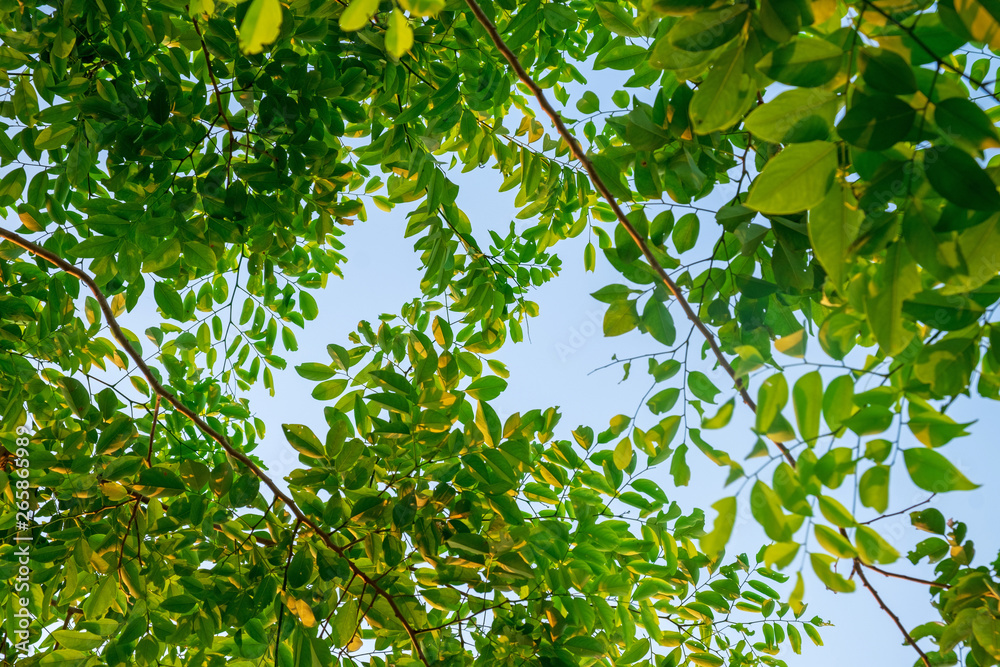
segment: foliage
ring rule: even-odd
[[[889,511],[889,485],[910,482],[930,495],[978,487],[941,450],[969,427],[947,415],[957,397],[1000,398],[1000,338],[992,320],[1000,293],[1000,173],[986,153],[1000,146],[990,75],[1000,16],[989,3],[869,0],[572,2],[440,0],[65,1],[57,6],[2,2],[0,204],[19,214],[20,230],[0,230],[0,383],[5,471],[0,476],[5,657],[22,665],[332,665],[371,664],[718,665],[780,664],[779,648],[800,652],[803,633],[819,645],[822,620],[805,613],[803,576],[784,594],[785,568],[805,556],[825,588],[849,593],[862,581],[926,663],[1000,663],[999,563],[976,567],[964,525],[929,507],[912,513],[914,527],[933,533],[909,557],[938,561],[935,581],[881,569],[900,557],[875,522]],[[499,353],[539,313],[529,291],[559,274],[556,246],[582,252],[591,271],[601,255],[622,277],[593,295],[608,306],[604,334],[646,333],[663,348],[648,362],[649,410],[564,432],[554,407],[502,416],[490,404],[508,387]],[[266,434],[245,393],[258,382],[274,395],[274,376],[319,308],[315,292],[341,273],[343,225],[364,223],[370,206],[401,211],[423,269],[419,297],[293,370],[314,384],[329,430],[283,425],[300,467],[276,483],[252,453]],[[649,475],[659,466],[687,485],[694,448],[728,471],[738,490],[715,503],[711,528],[701,508],[685,512]],[[499,191],[516,191],[518,225],[486,230],[462,212],[454,172],[483,166],[494,169]],[[897,575],[927,587],[942,620],[908,631],[879,596],[865,572]],[[756,558],[724,552],[742,506],[768,536]],[[754,411],[755,448],[729,452],[714,434],[741,409]],[[119,327],[117,317],[149,303],[160,313],[143,337]],[[609,100],[580,85],[602,68],[623,73]],[[724,387],[688,362],[701,352],[728,375]],[[556,127],[535,117],[538,103]]]

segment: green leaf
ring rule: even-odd
[[[655,414],[662,414],[670,411],[675,405],[680,394],[680,389],[672,387],[660,391],[647,400],[647,407]]]
[[[715,403],[715,397],[721,392],[708,378],[705,374],[699,371],[691,371],[687,377],[687,384],[692,393],[698,398],[711,403]]]
[[[790,86],[806,88],[820,86],[831,80],[839,70],[844,53],[840,47],[819,38],[799,36],[780,46],[763,57],[757,64],[758,70],[770,78]]]
[[[850,376],[844,375],[836,378],[829,383],[823,395],[823,412],[825,421],[832,432],[838,431],[842,426],[844,421],[851,416],[856,409],[853,402],[854,392],[854,383]]]
[[[598,2],[596,5],[597,12],[604,26],[613,33],[626,37],[637,38],[641,36],[634,24],[634,20],[630,12],[617,4],[609,2]]]
[[[704,51],[716,49],[734,39],[742,30],[749,16],[749,5],[733,5],[714,10],[704,11],[684,18],[677,22],[668,34],[668,39],[674,47],[686,51]]]
[[[753,76],[747,72],[744,47],[740,45],[731,49],[716,61],[706,78],[698,87],[691,100],[689,107],[689,116],[695,132],[699,134],[706,134],[725,129],[736,123],[752,104],[755,98],[756,88]]]
[[[1000,620],[987,609],[983,608],[978,610],[972,625],[973,634],[981,649],[986,652],[989,656],[995,660],[1000,660]]]
[[[867,564],[890,564],[899,559],[899,552],[874,530],[866,526],[860,526],[857,530],[855,540],[860,559]]]
[[[914,334],[911,328],[904,326],[905,320],[902,316],[903,302],[911,297],[919,287],[919,277],[916,265],[902,243],[896,243],[890,248],[874,277],[869,281],[865,302],[867,318],[875,337],[884,353],[889,356],[897,355],[908,345]]]
[[[780,499],[782,505],[790,511],[803,516],[812,516],[812,509],[807,499],[805,490],[801,483],[798,472],[784,461],[777,466],[773,475],[772,482],[774,490]]]
[[[591,90],[587,90],[577,102],[575,107],[582,113],[588,115],[594,114],[600,110],[600,101],[596,94]]]
[[[300,588],[306,585],[312,577],[315,567],[315,560],[311,551],[307,546],[300,546],[289,564],[287,574],[287,583],[292,588]]]
[[[299,365],[295,367],[296,372],[305,379],[313,381],[324,381],[334,376],[337,371],[329,366],[321,363],[310,362]]]
[[[737,497],[726,497],[711,505],[717,514],[712,530],[700,538],[700,546],[705,555],[712,559],[722,552],[729,540],[737,517]]]
[[[671,237],[676,249],[678,253],[683,253],[694,248],[698,238],[700,226],[698,216],[693,213],[689,213],[682,216],[676,223],[672,231]]]
[[[498,397],[507,387],[507,383],[504,379],[494,376],[485,376],[477,379],[470,383],[465,390],[468,395],[477,400],[484,401],[492,400]]]
[[[74,378],[64,376],[59,378],[57,381],[62,390],[63,396],[74,415],[81,419],[85,419],[88,412],[91,406],[89,393],[82,383]]]
[[[647,332],[658,342],[666,346],[672,346],[676,340],[676,332],[673,320],[665,305],[655,298],[649,298],[644,307],[641,321]]]
[[[933,118],[941,134],[953,141],[958,141],[978,151],[1000,147],[1000,137],[990,117],[973,101],[960,97],[952,97],[940,101],[935,105]]]
[[[813,371],[804,375],[797,380],[792,391],[792,397],[799,433],[803,441],[812,446],[815,442],[819,435],[820,418],[823,394],[822,377],[818,371]]]
[[[152,497],[177,495],[184,492],[186,488],[182,480],[177,473],[163,466],[154,466],[140,471],[135,489],[144,495]]]
[[[924,510],[912,512],[910,514],[911,525],[920,530],[940,535],[944,535],[947,528],[947,523],[942,513],[937,508],[929,508]]]
[[[162,282],[157,282],[154,286],[154,298],[156,303],[166,317],[180,321],[184,321],[186,318],[184,305],[181,298],[174,288],[168,287],[166,283]]]
[[[718,429],[723,428],[730,423],[735,407],[735,399],[731,399],[722,405],[714,416],[702,420],[702,428],[707,429]]]
[[[331,400],[341,394],[347,386],[349,380],[341,378],[339,379],[333,379],[322,382],[312,389],[311,394],[313,398],[323,401]]]
[[[818,502],[821,512],[826,519],[836,526],[844,528],[853,527],[856,523],[852,515],[840,502],[830,496],[819,495]]]
[[[169,597],[165,599],[160,603],[159,608],[170,613],[182,614],[186,614],[194,610],[199,603],[198,599],[190,595],[184,594]]]
[[[814,535],[821,546],[836,557],[848,559],[857,557],[858,553],[849,540],[831,528],[827,526],[819,524],[814,524]]]
[[[834,558],[825,554],[810,553],[810,561],[814,572],[823,584],[832,591],[849,593],[855,591],[855,581],[846,579],[839,573],[832,570],[831,565],[836,562]],[[819,635],[811,625],[804,623],[804,629],[817,645],[822,645]],[[853,551],[848,542],[848,547]]]
[[[784,214],[795,213],[813,208],[822,202],[833,185],[838,164],[836,144],[819,141],[790,145],[766,164],[751,188],[746,206],[767,214]]]
[[[807,142],[827,139],[834,124],[834,119],[838,108],[839,100],[835,94],[821,89],[793,89],[782,93],[767,103],[756,107],[746,118],[743,126],[754,136],[769,142],[781,144]]]
[[[630,191],[624,182],[622,171],[612,159],[602,155],[593,155],[590,159],[601,179],[611,193],[619,202],[631,200],[632,196]]]
[[[84,631],[60,629],[52,632],[51,635],[58,644],[66,649],[74,650],[87,651],[96,648],[105,642],[105,638],[91,632]]]
[[[413,30],[404,14],[397,9],[393,9],[388,22],[388,27],[385,34],[385,44],[387,49],[392,56],[398,59],[408,51],[412,46],[414,42],[414,35]]]
[[[296,424],[283,424],[282,428],[289,444],[301,454],[309,458],[320,459],[327,458],[323,445],[313,432],[308,426]]]
[[[864,506],[871,508],[880,513],[884,513],[888,506],[888,490],[890,471],[888,466],[878,464],[865,471],[859,482],[859,498]]]
[[[989,176],[970,155],[958,148],[945,146],[937,146],[920,152],[928,181],[941,196],[960,207],[983,211],[994,211],[1000,209],[1000,195],[995,184]]]
[[[103,236],[94,236],[84,240],[80,243],[72,248],[71,253],[73,256],[81,258],[97,258],[116,255],[123,240],[117,237]]]
[[[18,167],[7,172],[0,181],[0,206],[10,206],[16,202],[21,196],[27,181],[25,168]]]
[[[838,134],[849,143],[867,150],[878,151],[887,149],[906,138],[914,124],[917,110],[893,95],[876,94],[869,96],[856,95],[855,101],[837,126]]]
[[[253,0],[240,25],[239,34],[239,44],[242,51],[247,54],[261,53],[265,48],[279,37],[282,21],[282,15],[281,6],[278,0]]]
[[[346,32],[353,32],[358,31],[365,27],[378,10],[378,0],[352,0],[340,16],[339,21],[340,28]]]
[[[786,405],[788,398],[788,389],[787,382],[782,374],[778,373],[771,376],[762,383],[758,391],[758,396],[755,429],[758,433],[766,434],[777,416],[781,413],[782,408]]]
[[[638,45],[630,44],[620,44],[609,49],[603,50],[593,62],[593,66],[595,70],[607,68],[618,70],[630,70],[634,69],[646,58],[647,54],[646,49]]]
[[[605,314],[603,321],[603,333],[607,338],[624,334],[636,328],[640,323],[635,300],[619,299],[612,302]]]
[[[914,484],[921,489],[935,493],[958,490],[973,490],[981,486],[971,482],[950,462],[941,454],[937,451],[925,448],[911,448],[902,450],[907,470]]]
[[[686,460],[686,455],[688,448],[686,444],[681,444],[674,452],[671,458],[670,473],[676,487],[687,486],[690,480],[691,472]]]
[[[783,542],[790,540],[792,532],[787,520],[781,508],[780,498],[768,485],[757,479],[752,489],[750,498],[751,512],[753,516],[763,528],[768,538],[776,541]]]
[[[76,127],[69,124],[56,124],[45,128],[39,133],[34,142],[35,148],[39,150],[48,150],[61,148],[69,143],[69,141],[76,132]],[[2,197],[2,183],[0,183],[0,197]]]
[[[162,241],[153,251],[143,259],[142,266],[142,271],[150,273],[155,273],[170,268],[176,264],[180,256],[181,248],[181,243],[176,237]]]
[[[985,313],[985,308],[977,302],[969,298],[958,295],[947,296],[938,291],[926,290],[917,294],[903,303],[903,313],[928,325],[944,331],[956,331],[961,330],[979,320]]]
[[[904,58],[892,50],[865,47],[860,51],[859,66],[865,83],[874,90],[894,95],[904,95],[911,94],[917,91],[917,82],[913,70]]]

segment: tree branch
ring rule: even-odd
[[[853,572],[857,573],[863,584],[870,592],[883,610],[889,615],[905,638],[906,642],[910,644],[919,655],[925,667],[931,667],[931,663],[924,651],[920,648],[897,616],[884,602],[878,593],[872,586],[863,572],[863,568],[859,559],[855,558],[854,561]]]
[[[93,294],[105,317],[112,335],[132,360],[154,392],[165,400],[186,417],[204,434],[219,444],[227,454],[247,467],[253,475],[266,485],[274,496],[285,504],[299,522],[311,528],[329,548],[345,559],[352,571],[375,590],[377,594],[385,599],[407,633],[413,646],[413,651],[425,665],[430,665],[418,641],[417,634],[391,595],[381,587],[352,560],[345,556],[346,549],[335,542],[330,533],[326,532],[312,519],[303,512],[289,495],[282,491],[264,471],[245,454],[233,446],[226,437],[214,430],[202,417],[186,406],[172,393],[165,389],[123,332],[111,307],[102,291],[90,275],[54,253],[4,228],[0,228],[0,237],[40,257],[81,281]]]
[[[678,286],[655,258],[645,240],[632,225],[575,137],[567,128],[560,115],[552,106],[541,89],[524,68],[504,41],[493,23],[475,0],[464,0],[497,48],[523,83],[527,86],[547,116],[551,119],[558,133],[568,144],[571,152],[584,168],[594,186],[611,208],[619,222],[637,245],[648,262],[662,282],[677,300],[687,317],[705,338],[719,364],[731,377],[744,402],[756,413],[756,404],[747,391],[742,378],[738,377],[722,351],[714,335],[692,308]],[[783,443],[774,443],[791,465],[795,467],[795,459]]]
[[[155,399],[152,423],[150,430],[149,444],[147,458],[147,467],[152,467],[152,459],[155,437],[155,432],[158,421],[159,410],[160,406],[161,397],[158,393]]]

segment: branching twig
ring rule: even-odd
[[[861,563],[866,567],[887,577],[896,578],[933,587],[936,587],[944,589],[950,589],[951,585],[946,583],[936,582],[906,575],[887,571],[873,565]]]
[[[899,511],[887,514],[884,514],[868,521],[862,522],[861,525],[867,525],[879,520],[902,514],[928,503],[937,495],[935,493],[925,500]]]
[[[498,49],[522,82],[526,85],[543,110],[553,123],[558,133],[570,147],[570,151],[584,168],[594,186],[609,205],[620,223],[639,248],[662,282],[677,300],[687,317],[704,337],[721,367],[728,373],[745,403],[756,413],[756,404],[747,391],[744,383],[725,357],[714,335],[691,307],[681,290],[656,259],[645,240],[632,225],[575,137],[567,128],[560,115],[552,106],[541,89],[520,63],[515,55],[506,44],[495,26],[475,0],[466,0],[466,3]],[[774,443],[791,465],[795,466],[795,459],[783,443]]]

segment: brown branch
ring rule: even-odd
[[[226,437],[214,430],[202,417],[186,406],[172,393],[165,389],[123,332],[111,307],[102,291],[89,274],[50,251],[4,228],[0,228],[0,237],[42,258],[81,281],[93,293],[105,317],[112,335],[132,360],[155,393],[163,398],[188,419],[204,434],[220,445],[227,454],[241,463],[270,490],[273,496],[285,504],[298,521],[312,529],[329,548],[345,559],[352,571],[375,590],[378,595],[384,598],[406,631],[412,643],[414,652],[424,664],[429,665],[415,631],[392,596],[381,587],[352,560],[345,557],[346,549],[335,542],[330,534],[322,529],[317,522],[307,516],[290,496],[281,490],[267,474],[245,454],[233,446]]]
[[[645,240],[632,225],[575,137],[567,128],[560,115],[552,106],[541,89],[520,63],[515,55],[505,43],[494,25],[475,0],[465,0],[478,21],[486,31],[497,48],[523,83],[527,86],[543,110],[556,127],[558,133],[568,144],[573,155],[583,166],[594,186],[611,208],[619,222],[639,248],[662,282],[677,300],[687,317],[705,338],[719,364],[731,377],[744,402],[756,413],[756,404],[747,391],[742,378],[738,377],[722,351],[714,335],[703,322],[687,301],[679,287],[655,258]],[[795,459],[784,444],[774,442],[784,457],[794,467]]]
[[[879,520],[902,514],[928,503],[937,495],[935,493],[925,500],[899,511],[887,514],[884,514],[865,522],[863,522],[859,525],[867,525]]]
[[[152,424],[150,430],[149,445],[146,463],[148,467],[152,467],[152,459],[155,436],[155,432],[157,424],[161,397],[158,393],[155,399]]]
[[[931,667],[931,663],[928,657],[915,641],[897,616],[884,602],[878,593],[872,586],[863,572],[863,568],[859,559],[855,557],[854,561],[853,572],[857,573],[863,584],[870,592],[883,610],[889,615],[903,635],[907,643],[909,643],[918,654],[926,667]]]
[[[933,587],[945,589],[950,589],[951,585],[946,583],[936,582],[906,575],[887,571],[873,565],[861,563],[866,567],[887,577],[896,578]]]

